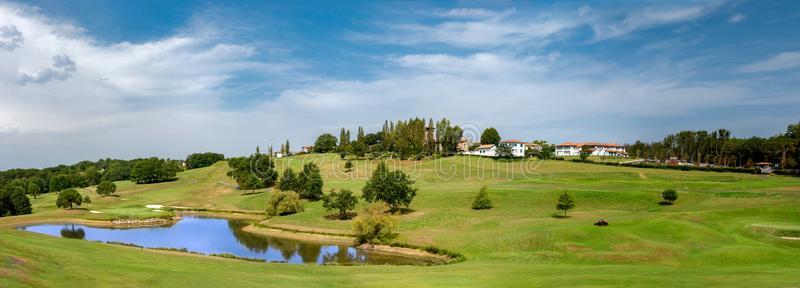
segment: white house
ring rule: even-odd
[[[475,151],[471,151],[471,153],[469,154],[475,155],[492,157],[496,156],[496,146],[493,144],[483,144],[485,145],[480,145]]]
[[[515,157],[523,157],[525,156],[526,144],[525,142],[517,140],[503,140],[502,142],[501,140],[499,145],[506,145],[511,147],[512,155]]]
[[[581,150],[584,146],[588,146],[592,151],[591,155],[600,156],[625,156],[627,154],[623,145],[612,143],[586,142],[585,143],[571,142],[565,142],[555,146],[555,156],[579,156]]]

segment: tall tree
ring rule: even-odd
[[[499,144],[501,138],[498,132],[495,128],[491,127],[486,129],[482,132],[480,139],[481,144],[491,144],[495,145]]]
[[[321,153],[326,153],[331,152],[335,150],[337,146],[337,139],[335,136],[326,133],[319,136],[315,142],[314,147],[314,152]]]
[[[403,206],[407,207],[416,195],[417,189],[413,187],[414,183],[403,171],[398,170],[390,171],[384,162],[381,162],[373,173],[371,177],[362,189],[362,197],[368,202],[382,201],[388,204],[394,211]]]

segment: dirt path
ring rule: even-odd
[[[638,172],[639,177],[642,179],[648,179],[643,172]]]

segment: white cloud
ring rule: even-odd
[[[765,60],[753,63],[740,67],[739,72],[745,73],[768,72],[788,69],[800,67],[800,51],[794,51],[790,52],[784,52],[773,56]]]
[[[0,48],[8,51],[12,51],[20,45],[24,40],[23,34],[19,32],[15,26],[11,25],[4,25],[0,27]]]
[[[456,8],[437,13],[436,14],[443,17],[458,18],[505,18],[515,13],[517,11],[514,9],[510,9],[502,11],[497,11],[480,8]]]
[[[536,42],[532,44],[541,46],[559,33],[574,28],[582,23],[566,17],[526,17],[514,18],[515,10],[508,10],[500,12],[481,9],[455,9],[437,15],[446,19],[438,23],[429,25],[421,24],[388,24],[389,30],[381,34],[356,34],[351,38],[373,42],[406,45],[412,45],[424,43],[439,43],[458,47],[479,48],[486,48]]]
[[[592,24],[596,40],[603,40],[623,36],[635,31],[649,28],[660,25],[678,23],[696,19],[706,15],[715,10],[720,6],[721,2],[717,1],[708,3],[688,6],[675,6],[665,7],[655,6],[636,9],[625,15],[621,21],[598,21]]]
[[[584,16],[591,12],[592,10],[592,8],[588,5],[581,5],[583,6],[579,7],[577,11],[579,16]]]
[[[76,71],[76,64],[66,55],[56,55],[52,57],[53,62],[52,67],[48,67],[31,74],[21,73],[18,78],[18,83],[23,86],[30,83],[43,84],[55,80],[59,80],[63,81],[72,76]]]
[[[469,123],[481,128],[491,125],[500,128],[504,137],[524,139],[626,141],[641,137],[641,120],[659,116],[691,115],[695,110],[765,102],[754,97],[757,84],[728,81],[683,83],[675,78],[677,68],[667,65],[642,73],[634,67],[617,67],[610,61],[592,59],[565,48],[558,51],[526,51],[518,53],[506,48],[520,43],[553,41],[557,35],[589,21],[600,21],[594,9],[584,14],[585,20],[534,17],[522,20],[485,10],[450,10],[444,24],[395,26],[395,44],[438,43],[460,47],[493,49],[440,50],[387,57],[382,72],[369,80],[345,81],[324,78],[296,86],[285,77],[311,77],[298,71],[296,62],[263,60],[256,45],[224,42],[210,33],[188,31],[144,43],[99,44],[79,27],[54,21],[41,15],[0,5],[0,18],[26,37],[13,51],[0,50],[0,161],[0,168],[52,165],[102,157],[183,157],[190,152],[217,151],[234,156],[252,152],[255,146],[283,142],[287,137],[295,147],[310,144],[319,133],[338,131],[341,126],[367,125],[367,131],[376,131],[385,119],[406,119],[410,117],[447,117],[460,124]],[[271,90],[278,96],[265,100],[253,100],[234,112],[221,108],[222,98],[233,94],[226,86],[241,72],[266,75],[265,80],[278,79],[281,85]],[[44,66],[53,69],[53,56],[67,54],[77,69],[63,81],[51,81],[41,85],[18,85],[20,72],[37,77]],[[712,129],[724,124],[729,118],[708,117]],[[573,138],[576,130],[599,126],[584,133],[581,140]],[[575,18],[575,10],[569,10],[569,16]],[[786,101],[799,101],[788,96]]]
[[[738,23],[743,21],[747,18],[744,14],[738,13],[733,15],[728,19],[729,24],[730,23]]]

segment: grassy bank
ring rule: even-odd
[[[397,287],[481,286],[488,287],[571,286],[735,286],[766,287],[798,285],[800,270],[800,241],[780,238],[800,230],[800,178],[732,173],[666,170],[586,164],[567,161],[524,161],[500,162],[485,158],[460,156],[426,161],[390,161],[389,165],[404,170],[416,178],[419,191],[411,206],[413,212],[400,216],[398,241],[419,247],[432,246],[463,254],[467,260],[458,264],[432,267],[390,266],[335,267],[257,263],[163,251],[144,250],[83,241],[56,238],[10,229],[0,229],[0,286],[113,286],[240,286]],[[0,218],[0,227],[51,219],[113,219],[117,217],[157,217],[165,213],[143,207],[149,204],[198,208],[214,211],[240,211],[261,212],[270,190],[245,195],[233,188],[234,181],[226,176],[227,166],[223,161],[213,166],[179,173],[179,181],[146,185],[119,182],[118,198],[92,195],[93,204],[85,210],[64,210],[55,208],[55,194],[33,200],[35,214]],[[317,162],[325,178],[325,188],[349,188],[358,193],[377,162],[365,160],[353,161],[354,171],[346,173],[337,154],[293,156],[277,160],[279,171],[288,166],[299,170],[305,160]],[[268,220],[270,226],[349,234],[351,221],[327,220],[320,202],[305,203],[305,212]],[[575,197],[576,207],[565,220],[552,217],[557,196],[566,190]],[[482,185],[488,185],[495,209],[476,211],[469,206]],[[680,197],[674,206],[659,206],[660,194],[665,188],[676,188]],[[591,224],[601,217],[612,225],[599,228]]]

